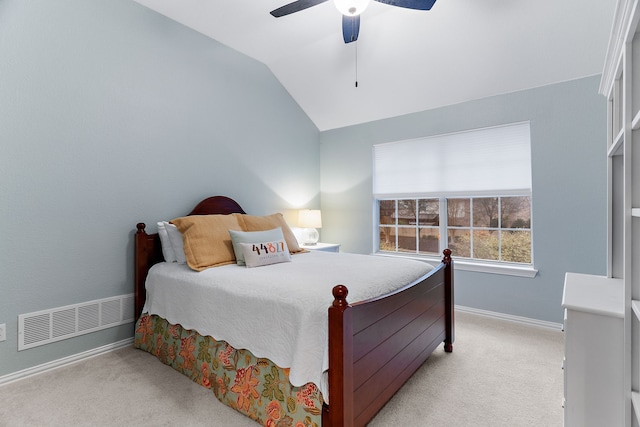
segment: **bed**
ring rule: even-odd
[[[447,353],[452,351],[454,339],[453,266],[451,251],[445,249],[442,263],[421,276],[386,293],[368,297],[361,301],[349,302],[350,283],[338,281],[333,285],[328,300],[323,330],[327,369],[323,374],[327,381],[290,382],[291,368],[264,357],[263,350],[252,351],[251,345],[235,346],[219,338],[226,333],[217,329],[214,336],[202,333],[191,325],[192,320],[179,318],[170,313],[166,317],[149,312],[154,298],[147,299],[146,280],[162,270],[186,269],[165,263],[159,233],[147,234],[145,223],[138,223],[135,238],[135,273],[136,347],[149,352],[202,385],[211,389],[219,400],[266,426],[329,427],[366,425],[441,343]],[[248,216],[235,200],[222,196],[214,196],[201,201],[187,216]],[[293,255],[294,263],[240,270],[235,264],[204,270],[201,274],[190,272],[193,277],[244,271],[253,274],[260,271],[276,273],[276,268],[289,268],[289,264],[304,264],[313,258],[351,256],[356,255],[313,253]],[[337,266],[337,257],[323,261]],[[215,325],[215,316],[202,315],[210,321]],[[376,257],[383,266],[382,257]],[[167,284],[166,289],[177,288]],[[197,303],[202,297],[193,297]],[[359,261],[351,257],[349,262]]]

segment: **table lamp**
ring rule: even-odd
[[[314,210],[304,209],[299,211],[298,220],[298,226],[302,228],[302,245],[316,245],[319,239],[319,235],[317,228],[322,228],[321,214],[321,210]]]

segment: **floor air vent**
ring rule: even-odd
[[[120,325],[134,321],[134,294],[129,294],[62,307],[25,314],[18,315],[18,351],[23,350],[77,336]]]

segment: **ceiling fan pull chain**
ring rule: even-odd
[[[358,42],[356,39],[355,46],[355,86],[357,89],[358,85],[358,52],[357,50]]]

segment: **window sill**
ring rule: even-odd
[[[537,274],[538,270],[531,266],[525,266],[514,264],[496,264],[487,262],[483,262],[464,259],[457,259],[454,255],[453,259],[455,263],[455,269],[460,270],[496,274],[507,275],[530,278],[534,278]],[[378,252],[373,254],[377,256],[396,257],[409,258],[427,262],[435,266],[441,262],[441,258],[429,256],[423,256],[404,254]]]

